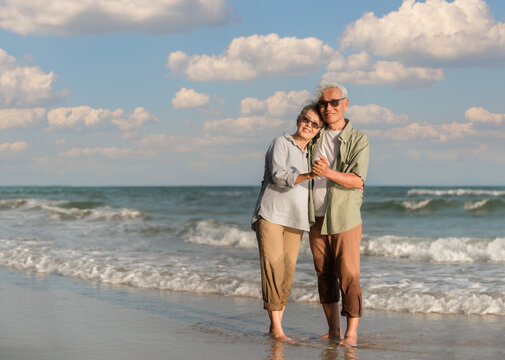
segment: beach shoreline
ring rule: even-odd
[[[271,340],[266,333],[268,322],[260,301],[249,298],[233,297],[131,288],[126,286],[108,286],[56,275],[44,275],[0,268],[0,289],[2,293],[0,305],[0,352],[4,358],[13,360],[48,359],[232,359],[304,359],[311,358],[334,359],[505,359],[504,320],[501,316],[475,316],[431,314],[415,314],[366,310],[360,324],[359,346],[355,349],[347,349],[330,342],[317,339],[325,330],[323,314],[319,305],[312,303],[288,303],[284,322],[286,334],[297,339],[296,344],[282,344]]]

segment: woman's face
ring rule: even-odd
[[[309,140],[316,136],[318,132],[324,123],[316,112],[312,110],[308,110],[298,123],[296,134],[304,139]]]

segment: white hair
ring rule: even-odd
[[[342,93],[342,97],[347,98],[347,91],[346,87],[340,84],[332,82],[322,81],[321,81],[318,86],[315,97],[318,101],[322,96],[325,91],[332,88],[337,88]]]

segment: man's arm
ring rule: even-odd
[[[353,173],[344,173],[336,171],[330,168],[328,161],[324,156],[320,155],[320,159],[315,162],[312,167],[312,171],[315,175],[326,178],[340,185],[349,188],[363,189],[364,184],[363,180],[357,175]]]

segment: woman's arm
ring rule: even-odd
[[[295,183],[296,184],[309,180],[314,179],[317,177],[314,173],[310,172],[310,173],[301,174],[296,178]]]

